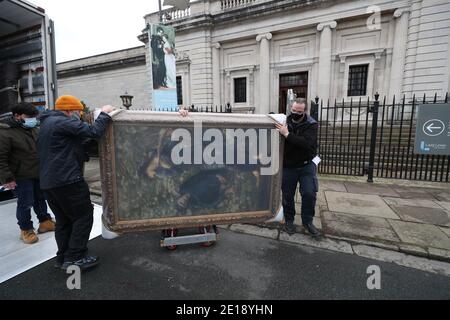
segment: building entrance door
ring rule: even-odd
[[[308,99],[308,72],[299,72],[297,73],[281,74],[280,77],[279,100],[279,113],[286,114],[287,100],[287,94],[289,89],[292,89],[297,98],[303,98]]]

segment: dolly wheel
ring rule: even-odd
[[[166,229],[168,230],[163,230],[164,237],[168,238],[169,237],[176,237],[178,233],[178,229]],[[170,246],[166,247],[167,250],[172,251],[176,250],[177,248],[177,246],[175,244],[174,246]]]
[[[211,226],[207,226],[205,227],[200,227],[199,230],[201,234],[203,234],[210,233],[213,229],[213,227]],[[208,241],[210,242],[205,242],[201,243],[201,246],[206,248],[210,247],[214,245],[214,242],[212,241]]]

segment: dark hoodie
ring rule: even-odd
[[[309,162],[317,156],[318,134],[318,122],[308,115],[299,123],[293,123],[292,115],[288,117],[287,122],[290,134],[286,140],[284,154],[284,168],[296,168],[304,166],[306,162]]]
[[[83,180],[83,171],[85,158],[84,141],[89,138],[97,139],[101,137],[106,130],[107,126],[111,121],[111,117],[105,113],[101,113],[93,125],[91,126],[79,120],[69,118],[63,113],[59,111],[47,111],[40,117],[41,125],[38,140],[38,152],[40,160],[40,175],[41,189],[46,190],[56,188],[72,184]]]
[[[0,185],[14,181],[29,179],[35,179],[39,178],[39,163],[36,146],[37,136],[38,132],[36,128],[32,129],[25,128],[18,122],[14,118],[11,112],[0,116]]]

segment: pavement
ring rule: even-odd
[[[441,211],[448,213],[449,191],[446,185],[387,180],[380,180],[373,185],[353,177],[321,176],[316,223],[326,235],[319,240],[315,240],[305,233],[299,222],[298,233],[291,236],[281,231],[281,224],[275,224],[219,226],[219,241],[209,248],[193,245],[182,246],[173,252],[160,247],[160,232],[156,231],[123,235],[113,240],[106,240],[99,236],[98,222],[89,245],[90,253],[101,257],[101,264],[93,270],[81,274],[81,290],[69,290],[68,285],[71,275],[53,268],[55,249],[53,234],[44,235],[37,245],[25,246],[18,239],[15,228],[5,227],[1,235],[5,245],[0,256],[0,271],[4,273],[0,286],[0,299],[62,299],[89,300],[116,299],[175,300],[243,300],[354,299],[369,300],[392,299],[450,299],[450,263],[442,256],[435,253],[448,252],[448,221]],[[91,188],[91,197],[94,203],[101,204],[99,164],[95,159],[86,166],[86,178]],[[0,214],[6,227],[15,224],[13,212],[16,204],[11,200]],[[100,222],[101,207],[95,219]],[[191,234],[191,230],[183,230],[179,233]],[[369,287],[378,282],[379,288]]]
[[[352,243],[357,243],[369,245],[436,260],[450,261],[450,185],[441,183],[429,183],[395,180],[379,179],[373,184],[361,181],[347,179],[338,180],[338,177],[323,176],[319,178],[321,187],[318,197],[318,204],[322,229],[327,237],[346,240]]]
[[[277,223],[254,225],[240,224],[220,227],[231,231],[255,235],[277,240],[372,258],[385,261],[395,262],[404,265],[441,274],[450,275],[450,213],[450,185],[446,183],[436,183],[386,179],[375,179],[375,183],[367,183],[365,177],[355,177],[319,175],[319,189],[315,220],[315,224],[325,235],[319,240],[315,240],[308,236],[302,226],[300,214],[301,198],[298,193],[296,199],[297,214],[295,222],[298,233],[290,236],[280,230],[282,226]],[[87,164],[85,172],[86,180],[90,186],[93,202],[101,204],[101,186],[98,160],[94,159]],[[423,263],[416,264],[408,262],[409,257],[423,258]],[[367,248],[371,248],[369,255],[365,252]]]
[[[100,236],[89,243],[90,253],[99,255],[101,263],[96,269],[80,274],[80,290],[68,290],[67,283],[72,284],[71,274],[53,268],[54,260],[48,261],[0,285],[0,300],[54,299],[59,300],[175,300],[200,300],[301,300],[318,299],[322,300],[343,299],[368,300],[415,299],[426,300],[431,299],[450,300],[450,284],[449,277],[402,266],[391,262],[382,262],[361,256],[316,248],[226,230],[222,230],[215,246],[206,249],[196,245],[183,246],[172,252],[159,247],[160,233],[155,231],[125,235],[113,240],[104,240]],[[370,291],[373,273],[372,268],[379,268],[379,288]],[[166,309],[164,314],[171,314],[175,309]],[[186,302],[179,302],[180,307]]]

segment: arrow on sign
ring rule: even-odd
[[[423,131],[427,136],[436,137],[442,134],[444,131],[446,127],[444,123],[440,120],[436,119],[432,119],[428,121],[423,125]]]
[[[433,130],[439,130],[442,128],[440,127],[434,127],[435,124],[433,123],[431,124],[427,127],[427,130],[431,133],[433,133]]]

